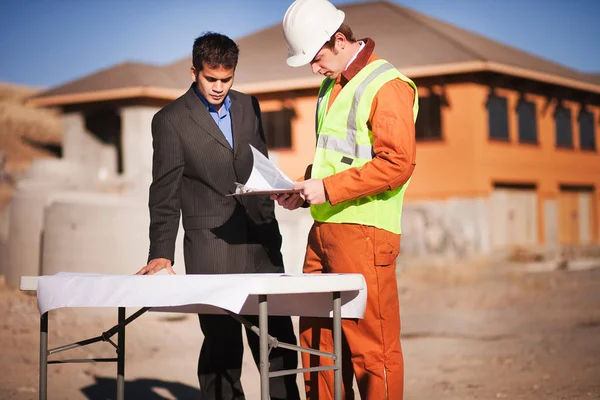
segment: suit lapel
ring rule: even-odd
[[[230,91],[229,95],[231,99],[230,113],[231,117],[234,148],[234,154],[237,155],[240,150],[244,145],[242,141],[243,141],[242,127],[243,125],[243,108],[240,103],[234,91]],[[240,204],[245,205],[246,196],[234,196],[235,198]]]
[[[233,150],[227,141],[217,125],[212,118],[205,106],[199,98],[191,86],[186,94],[185,98],[187,106],[190,111],[190,118],[203,129],[207,133],[220,143],[222,145],[231,151]]]
[[[240,104],[234,92],[230,91],[229,95],[231,99],[230,115],[231,115],[233,137],[234,147],[234,153],[237,153],[242,137],[243,108]]]

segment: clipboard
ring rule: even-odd
[[[227,194],[226,196],[233,196],[254,195],[265,195],[278,194],[291,193],[300,193],[300,190],[286,189],[283,189],[279,190],[263,190],[251,191],[236,193]]]
[[[226,196],[230,196],[253,195],[269,195],[273,194],[294,193],[300,193],[300,190],[288,189],[280,189],[258,190],[246,190],[244,185],[238,182],[234,182],[236,186],[236,193],[227,194]]]

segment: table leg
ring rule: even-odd
[[[117,400],[124,400],[124,393],[125,381],[124,377],[125,367],[125,325],[124,323],[126,315],[126,309],[123,307],[119,307],[118,312],[118,322],[119,326],[118,333],[117,360]]]
[[[260,354],[260,372],[261,394],[261,400],[269,400],[269,360],[268,327],[268,318],[267,295],[259,295],[259,332]]]
[[[39,400],[46,400],[47,396],[47,378],[48,356],[48,313],[46,312],[41,316],[40,323],[40,355],[39,378]]]
[[[334,400],[342,400],[342,334],[341,323],[341,296],[340,292],[333,292],[333,334],[334,344],[335,366],[336,368],[334,372]]]

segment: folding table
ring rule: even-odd
[[[269,377],[323,370],[335,370],[334,398],[341,400],[342,386],[341,355],[341,318],[363,318],[367,295],[364,277],[359,274],[239,274],[217,275],[170,275],[162,274],[149,276],[61,273],[54,275],[21,277],[21,291],[36,291],[40,317],[40,354],[39,399],[45,400],[47,395],[47,364],[90,362],[117,362],[117,400],[124,400],[125,340],[125,327],[147,311],[195,313],[227,313],[259,335],[260,351],[260,376],[261,400],[269,400]],[[118,323],[98,336],[48,350],[49,311],[66,307],[118,307]],[[334,352],[330,353],[281,342],[268,334],[268,315],[333,317]],[[335,365],[277,371],[269,371],[268,352],[274,346],[331,358]],[[49,360],[50,355],[101,341],[109,342],[116,350],[116,358],[74,359]],[[259,315],[259,327],[253,326],[242,315]],[[126,318],[126,307],[141,308]],[[117,343],[110,339],[118,333]]]

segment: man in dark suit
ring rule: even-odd
[[[153,274],[163,269],[173,275],[175,243],[181,213],[185,232],[184,253],[186,273],[193,274],[279,273],[284,271],[280,248],[282,240],[274,213],[274,203],[266,196],[225,196],[235,190],[235,182],[246,182],[251,172],[253,161],[250,144],[267,156],[267,146],[262,126],[260,108],[256,98],[230,89],[232,85],[239,52],[237,45],[228,37],[215,33],[208,33],[195,40],[193,47],[192,85],[185,94],[160,110],[154,117],[152,123],[153,149],[153,179],[149,194],[150,226],[150,248],[148,262],[137,274]],[[240,380],[243,349],[241,324],[228,315],[198,315],[204,338],[198,365],[198,373],[203,399],[244,399]],[[271,399],[299,399],[295,375],[271,378]],[[290,317],[271,317],[268,322],[270,334],[287,343],[297,343]],[[270,352],[271,370],[298,368],[297,352],[276,348]],[[259,363],[259,339],[247,329],[247,337],[255,363]],[[257,325],[257,317],[247,317]]]

